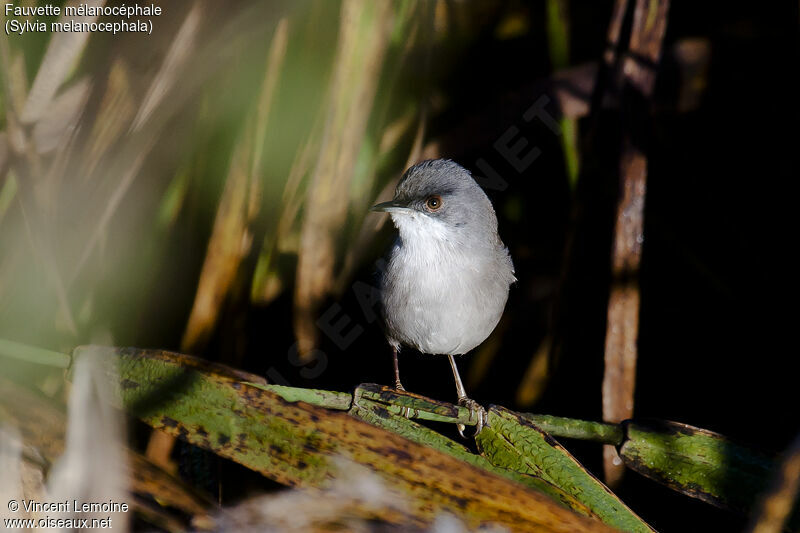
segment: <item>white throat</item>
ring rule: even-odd
[[[456,234],[441,221],[416,211],[393,213],[391,215],[394,224],[398,229],[400,238],[405,246],[412,248],[429,249],[433,251],[441,247],[453,247],[459,239]]]

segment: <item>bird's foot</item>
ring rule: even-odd
[[[469,398],[466,397],[458,399],[458,404],[470,410],[470,421],[476,420],[475,431],[473,437],[479,434],[485,424],[487,417],[486,411],[480,404]],[[467,439],[468,437],[464,434],[465,425],[461,424],[457,424],[457,428],[459,433],[462,438]]]
[[[402,407],[400,415],[406,418],[406,419],[410,419],[412,415],[412,410],[407,407]],[[395,390],[399,392],[407,392],[398,378],[395,383]]]

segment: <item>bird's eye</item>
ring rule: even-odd
[[[442,205],[442,201],[441,197],[437,195],[432,196],[428,197],[425,203],[426,208],[430,211],[435,211],[439,209]]]

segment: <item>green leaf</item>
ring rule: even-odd
[[[499,406],[491,406],[488,412],[488,425],[476,438],[481,453],[495,465],[521,472],[538,476],[554,485],[583,503],[606,524],[628,531],[654,531],[650,527],[589,472],[566,450],[551,437],[523,416]]]
[[[681,493],[697,498],[716,506],[746,513],[752,509],[758,497],[766,488],[771,475],[777,465],[774,457],[733,442],[721,435],[707,430],[680,423],[655,421],[627,421],[622,424],[626,437],[618,451],[626,466]],[[798,527],[797,516],[792,524]]]
[[[481,464],[485,461],[449,439],[406,419],[392,415],[379,403],[363,398],[353,406],[351,416],[341,411],[350,394],[324,391],[309,391],[259,384],[256,376],[188,356],[163,351],[107,348],[109,358],[118,362],[119,394],[123,407],[151,426],[245,466],[283,484],[322,488],[339,474],[339,457],[368,467],[404,496],[408,515],[401,523],[417,527],[427,526],[443,511],[455,513],[473,528],[489,521],[517,531],[606,531],[604,524],[563,508],[564,504],[587,513],[578,501],[539,479]],[[370,510],[372,517],[395,523],[399,520],[395,511]],[[73,357],[80,357],[85,348],[76,348]]]

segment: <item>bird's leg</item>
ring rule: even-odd
[[[459,404],[470,409],[472,418],[473,413],[477,418],[475,436],[479,433],[483,427],[486,415],[485,410],[476,402],[468,397],[458,371],[455,360],[453,355],[447,355],[453,372],[455,381]],[[464,434],[465,426],[462,424],[458,424],[457,429],[462,438],[467,438]]]
[[[401,391],[405,391],[400,379],[399,367],[398,356],[398,349],[394,346],[392,347],[393,355],[393,361],[395,380],[395,389]]]
[[[405,389],[402,384],[400,378],[398,356],[398,350],[396,346],[392,346],[393,356],[393,363],[395,379],[395,388],[397,391],[401,391],[405,392]],[[411,413],[408,407],[402,407],[401,415],[410,420]]]
[[[467,396],[466,392],[459,374],[455,360],[453,355],[447,355],[453,372],[459,403],[469,400]]]

